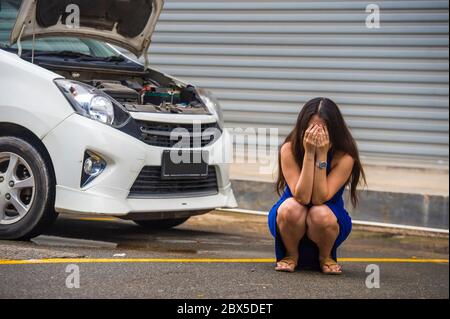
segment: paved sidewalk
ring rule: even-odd
[[[425,163],[414,161],[405,161],[371,158],[364,158],[363,163],[367,178],[367,187],[361,190],[360,203],[358,207],[353,208],[348,199],[348,192],[344,196],[347,209],[355,220],[433,228],[448,229],[449,225],[449,176],[448,163]],[[252,162],[243,159],[241,155],[237,155],[234,162],[230,167],[230,173],[239,208],[264,212],[268,212],[272,206],[279,198],[275,191],[275,182],[277,175],[277,165],[276,152],[272,156],[260,157]]]
[[[429,164],[419,168],[419,163],[405,163],[402,167],[401,163],[393,161],[372,159],[374,160],[365,160],[364,167],[368,183],[367,190],[386,192],[433,195],[440,196],[449,196],[449,172],[448,165],[433,165]],[[276,170],[276,166],[269,169],[268,174],[265,163],[269,161],[267,157],[262,160],[263,165],[258,163],[233,163],[230,167],[230,172],[232,180],[239,180],[258,181],[271,183],[275,181],[277,176]],[[272,158],[272,163],[277,163]]]

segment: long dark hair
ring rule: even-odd
[[[366,183],[365,174],[360,159],[357,145],[336,103],[327,98],[315,98],[306,103],[299,114],[296,125],[292,132],[288,135],[283,145],[289,142],[297,164],[301,170],[305,152],[303,144],[304,135],[313,116],[316,115],[326,123],[330,137],[331,151],[334,155],[338,150],[349,155],[354,159],[354,164],[351,175],[345,185],[350,185],[350,198],[354,207],[358,204],[358,198],[357,187],[361,179]],[[279,169],[276,187],[279,194],[283,192],[287,184],[282,171],[281,160],[281,151],[279,157]]]

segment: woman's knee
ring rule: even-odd
[[[336,217],[328,206],[324,205],[314,206],[309,209],[307,219],[307,223],[308,227],[323,228],[333,228],[338,227],[338,222]]]
[[[294,199],[288,199],[279,207],[277,219],[280,221],[290,224],[306,223],[307,208],[299,203]]]

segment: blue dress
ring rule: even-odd
[[[332,258],[337,261],[337,249],[348,237],[352,229],[352,220],[345,208],[344,205],[343,195],[345,187],[342,187],[334,196],[334,197],[325,203],[331,210],[337,218],[340,230],[332,250]],[[276,223],[278,209],[283,203],[286,200],[293,196],[288,186],[286,186],[284,193],[275,205],[271,209],[269,213],[268,222],[270,231],[275,240],[275,248],[276,260],[278,261],[282,259],[286,256],[286,250],[280,235],[277,231],[277,221]],[[313,242],[305,235],[299,244],[299,258],[298,269],[309,269],[320,270],[319,257],[319,251],[316,244]],[[328,160],[327,175],[331,172],[332,151],[328,152]],[[309,203],[308,208],[313,207]]]

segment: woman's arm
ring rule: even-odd
[[[303,165],[302,169],[299,168],[295,160],[290,143],[285,144],[281,149],[281,157],[282,171],[285,179],[295,199],[303,205],[308,205],[311,201],[313,189],[314,175],[315,151],[315,134],[319,127],[311,127],[306,131],[303,143],[304,143],[305,153],[303,160]]]
[[[327,177],[327,170],[319,168],[315,165],[314,181],[312,199],[313,205],[321,205],[331,199],[348,180],[352,171],[354,163],[354,159],[346,154],[341,158],[340,158],[336,166],[331,171]],[[327,161],[327,157],[330,147],[328,131],[325,128],[319,131],[316,148],[316,161]]]

